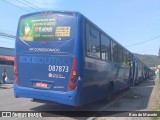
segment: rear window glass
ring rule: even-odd
[[[58,37],[59,40],[64,40],[67,38],[65,37],[70,37],[74,35],[75,34],[75,30],[74,30],[76,25],[75,22],[75,16],[67,15],[53,14],[45,15],[39,14],[35,14],[37,15],[26,16],[28,17],[22,17],[20,21],[19,28],[19,37],[21,40],[30,41],[47,40],[54,40]]]

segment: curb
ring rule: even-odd
[[[1,84],[0,87],[0,89],[9,89],[13,88],[13,84]]]
[[[10,80],[6,81],[5,85],[6,84],[14,84],[14,80]],[[0,84],[4,84],[2,80],[0,80]]]

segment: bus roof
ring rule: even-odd
[[[48,10],[50,11],[42,11],[31,13],[26,14],[21,16],[22,17],[36,14],[41,14],[39,13],[45,14],[54,13],[58,13],[71,14],[81,14],[81,13],[74,11],[54,11]]]
[[[86,19],[92,24],[96,27],[102,32],[107,35],[110,39],[116,43],[124,49],[128,51],[130,53],[134,55],[133,53],[128,50],[128,49],[123,46],[112,37],[105,32],[103,31],[105,30],[103,30],[89,19],[81,13],[76,11],[63,11],[65,10],[56,11],[52,10],[54,11],[51,10],[47,11],[43,11],[31,13],[20,16],[23,17],[31,15],[43,13],[42,14],[56,13],[70,14],[73,14],[80,15]]]

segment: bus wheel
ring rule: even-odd
[[[113,83],[110,83],[107,94],[106,100],[107,102],[112,100],[113,94],[113,86],[114,88]]]

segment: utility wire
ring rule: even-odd
[[[9,4],[22,10],[26,12],[30,12],[27,10],[22,8],[11,3],[5,0],[1,0],[4,2]]]
[[[15,34],[17,33],[9,30],[4,29],[1,27],[0,26],[0,31],[2,31],[9,34]]]
[[[15,39],[16,37],[16,36],[2,32],[0,30],[0,37],[4,37],[11,38]]]
[[[38,9],[31,6],[19,0],[15,0],[18,2],[22,4],[31,8],[35,10],[39,10]]]
[[[33,1],[38,4],[42,4],[37,1],[37,0]]]
[[[22,0],[29,4],[40,10],[45,10],[41,8],[25,0]]]
[[[15,38],[10,36],[6,36],[0,35],[0,37],[5,38],[11,39],[15,39]]]
[[[16,38],[14,37],[16,36],[12,35],[2,32],[0,32],[1,37],[2,36],[5,36],[13,38]]]
[[[13,38],[9,38],[3,37],[0,36],[1,40],[0,38],[0,42],[6,42],[15,43],[15,39],[14,41]],[[5,39],[2,39],[3,38]]]
[[[160,38],[160,35],[156,37],[145,41],[133,44],[126,46],[124,47],[130,47],[142,44],[156,39]]]
[[[11,38],[7,38],[7,37],[0,36],[0,42],[6,42],[15,43],[15,39]]]

